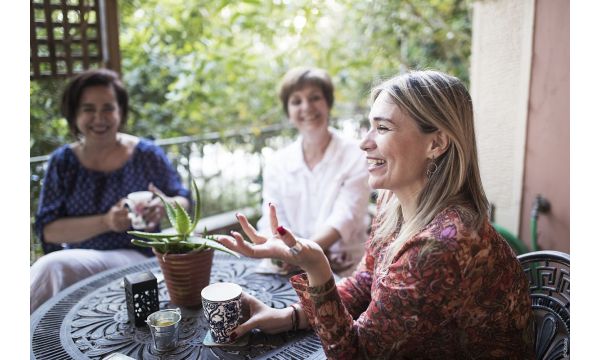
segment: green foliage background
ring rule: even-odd
[[[433,68],[448,72],[468,82],[471,33],[471,0],[394,0],[371,1],[331,0],[326,1],[306,0],[239,1],[207,0],[121,0],[120,5],[120,39],[123,79],[131,97],[129,132],[137,135],[163,138],[271,124],[284,121],[276,93],[278,81],[290,67],[302,65],[320,66],[330,71],[336,86],[336,104],[333,110],[333,117],[366,112],[369,88],[377,81],[407,69],[420,68]],[[59,114],[58,103],[64,80],[31,81],[30,152],[32,156],[46,154],[69,140],[66,122]]]

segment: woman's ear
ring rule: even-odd
[[[429,157],[437,158],[444,154],[448,148],[449,144],[449,139],[447,135],[444,131],[438,130],[432,134],[433,135],[430,146],[429,153]]]

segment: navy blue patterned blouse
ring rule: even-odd
[[[61,218],[104,214],[121,199],[131,192],[147,190],[150,182],[170,197],[179,195],[190,199],[190,191],[184,188],[177,173],[160,147],[145,139],[140,139],[130,159],[120,169],[110,172],[93,171],[84,167],[80,162],[69,145],[63,145],[52,153],[44,179],[35,224],[35,230],[45,253],[63,249],[60,245],[45,242],[42,231],[45,225]],[[152,255],[151,249],[137,247],[130,243],[131,236],[125,233],[120,233],[109,231],[76,244],[69,244],[68,248],[107,250],[128,248],[137,250],[146,255]]]

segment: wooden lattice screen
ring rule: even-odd
[[[92,67],[107,67],[120,72],[120,55],[118,41],[118,21],[116,5],[116,0],[30,0],[30,75],[31,79],[67,77]]]

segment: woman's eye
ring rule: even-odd
[[[313,96],[309,99],[314,102],[317,101],[321,100],[321,96],[317,95],[315,96]]]
[[[89,113],[96,111],[92,108],[83,108],[82,111],[88,113]]]
[[[379,126],[376,126],[376,130],[381,133],[384,132],[389,131],[389,128],[386,127],[381,125],[377,125]]]

